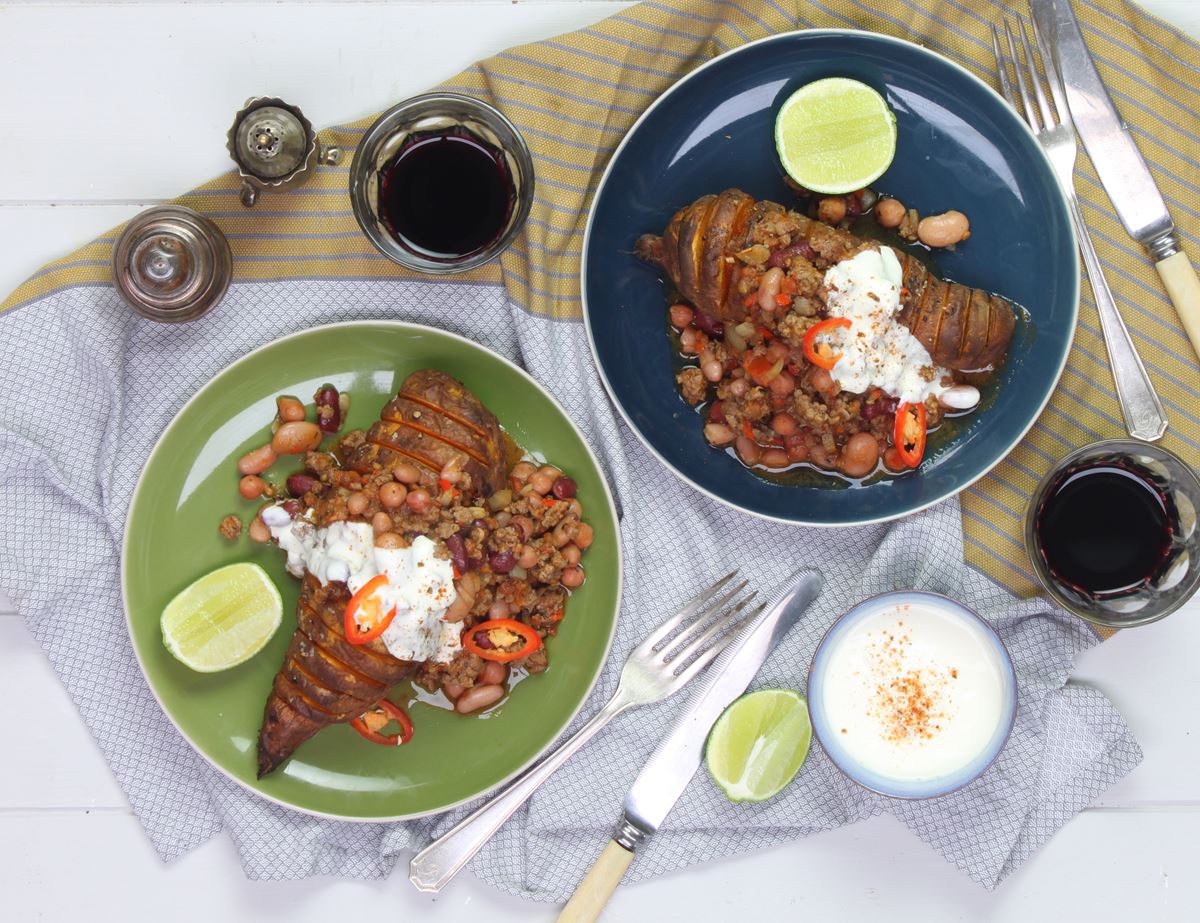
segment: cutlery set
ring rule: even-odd
[[[1169,425],[1165,412],[1116,304],[1094,247],[1074,186],[1078,133],[1124,228],[1150,255],[1194,349],[1200,356],[1200,282],[1176,235],[1174,225],[1153,176],[1111,100],[1088,51],[1069,0],[1029,0],[1034,42],[1031,46],[1023,18],[1018,17],[1015,27],[1005,18],[1003,43],[994,24],[991,35],[1001,91],[1014,110],[1026,121],[1045,152],[1066,198],[1098,312],[1121,407],[1130,436],[1150,442],[1161,438]],[[1032,47],[1036,45],[1051,97],[1047,98]],[[1009,77],[1010,67],[1015,77],[1016,91]]]

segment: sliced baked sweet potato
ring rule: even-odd
[[[501,488],[505,474],[504,447],[500,427],[494,415],[462,384],[445,372],[425,368],[405,378],[397,395],[385,407],[378,422],[369,429],[365,443],[353,452],[347,460],[347,466],[360,471],[392,467],[405,460],[423,471],[426,480],[436,481],[446,466],[456,467],[470,478],[471,486],[487,496]]]

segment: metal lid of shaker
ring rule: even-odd
[[[161,322],[185,322],[200,317],[218,303],[227,291],[232,275],[232,255],[226,238],[213,222],[190,209],[169,204],[148,209],[133,218],[126,226],[113,247],[113,277],[116,288],[127,304],[144,317]]]

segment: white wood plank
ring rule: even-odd
[[[0,206],[0,241],[3,247],[4,258],[0,265],[0,296],[5,295],[46,263],[65,255],[128,219],[152,202],[130,202],[118,204],[97,204],[84,207],[46,204]],[[0,589],[0,612],[12,608]]]
[[[3,724],[5,757],[0,762],[0,810],[50,808],[58,809],[127,808],[127,802],[81,717],[20,617],[0,618],[0,701],[29,704],[7,708]]]
[[[1200,903],[1200,881],[1193,871],[1200,858],[1200,813],[1124,813],[1084,815],[1053,838],[1041,855],[993,893],[978,887],[889,819],[879,818],[787,847],[705,865],[650,882],[620,888],[604,917],[610,923],[736,919],[750,911],[757,919],[876,920],[946,923],[950,921],[1133,920],[1191,921]],[[161,867],[132,815],[103,812],[86,815],[0,813],[0,867],[5,868],[5,915],[11,919],[71,920],[116,917],[118,907],[137,912],[129,919],[208,923],[214,919],[280,923],[324,923],[345,918],[350,907],[355,919],[486,920],[492,923],[553,921],[557,907],[515,900],[464,874],[439,897],[423,896],[410,887],[401,865],[386,881],[248,882],[237,870],[233,845],[221,837],[169,867]]]
[[[231,166],[223,144],[233,115],[247,97],[269,93],[299,104],[316,126],[363,117],[450,77],[473,61],[519,43],[582,27],[614,11],[613,2],[502,4],[440,0],[435,4],[278,4],[193,5],[22,6],[3,8],[4,57],[0,65],[0,112],[5,113],[6,138],[0,153],[0,201],[167,198]]]

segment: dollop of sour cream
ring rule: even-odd
[[[875,386],[903,402],[920,403],[930,396],[939,396],[953,384],[946,369],[936,366],[926,348],[898,319],[903,272],[896,255],[890,247],[882,246],[878,250],[868,249],[831,267],[825,274],[828,316],[850,319],[851,326],[841,332],[841,356],[831,370],[831,376],[847,391],[860,394]]]
[[[279,507],[269,507],[261,514],[273,537],[287,554],[287,570],[299,578],[307,571],[322,583],[344,582],[352,594],[379,574],[387,575],[388,585],[379,590],[385,612],[394,605],[397,613],[380,638],[392,655],[402,660],[448,662],[461,648],[461,624],[447,623],[442,617],[456,598],[452,562],[437,557],[435,543],[425,536],[416,537],[409,548],[391,549],[375,547],[372,525],[359,522],[335,522],[321,529],[305,518],[294,519]]]

